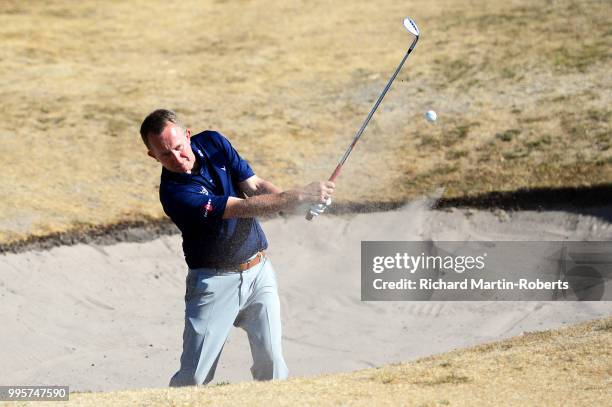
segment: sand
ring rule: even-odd
[[[422,200],[392,212],[320,217],[310,224],[300,217],[278,218],[262,222],[270,243],[268,253],[277,272],[282,303],[285,358],[293,376],[299,376],[348,371],[411,359],[520,334],[525,331],[541,330],[610,315],[612,310],[611,302],[360,302],[360,240],[403,240],[431,238],[441,240],[612,240],[612,225],[608,222],[611,206],[590,211],[607,215],[602,217],[564,211],[536,212],[481,211],[460,209],[429,210],[430,202]],[[182,256],[180,235],[172,235],[141,243],[120,243],[112,245],[77,245],[0,256],[0,321],[2,328],[0,339],[0,374],[3,384],[42,384],[69,385],[72,390],[90,391],[164,386],[178,367],[181,345],[185,267]],[[215,382],[234,382],[250,380],[251,355],[244,331],[235,328],[230,335],[220,360]]]

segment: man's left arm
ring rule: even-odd
[[[258,195],[277,193],[281,193],[283,191],[278,187],[268,181],[255,175],[254,175],[244,180],[238,184],[240,190],[246,197],[250,197]]]

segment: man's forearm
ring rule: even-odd
[[[223,216],[224,219],[233,218],[247,218],[271,214],[281,211],[294,208],[303,198],[300,193],[296,190],[281,191],[275,187],[280,192],[272,193],[267,193],[242,199],[229,196]]]
[[[311,204],[325,203],[334,191],[334,182],[326,181],[313,182],[305,186],[286,191],[282,191],[271,183],[261,179],[256,175],[241,183],[241,190],[250,197],[243,199],[229,196],[223,216],[224,219],[235,218],[246,218],[271,214],[281,211],[293,209],[300,203]],[[264,190],[269,193],[258,194]]]

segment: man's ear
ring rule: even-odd
[[[190,129],[188,128],[186,128],[185,132],[187,139],[190,139],[191,133]]]
[[[148,156],[156,160],[157,161],[159,161],[155,156],[149,149],[147,152],[147,154]]]

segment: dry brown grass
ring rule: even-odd
[[[43,1],[7,1],[0,2],[0,72],[4,115],[0,127],[0,159],[4,176],[0,188],[0,243],[81,226],[151,216],[162,217],[157,197],[158,167],[145,156],[136,130],[147,112],[162,105],[177,110],[194,131],[212,127],[225,133],[261,175],[286,188],[328,175],[411,41],[401,26],[401,18],[409,13],[420,24],[423,34],[418,46],[355,151],[339,181],[339,201],[382,201],[408,199],[444,185],[449,196],[518,188],[592,185],[612,180],[610,51],[612,47],[612,17],[608,2],[593,0],[428,1],[322,2],[181,1],[170,4],[158,1],[101,2]],[[438,125],[427,125],[421,115],[430,107],[439,112]]]
[[[238,406],[310,406],[314,405],[393,406],[593,406],[607,405],[612,395],[610,388],[612,373],[612,317],[552,331],[528,332],[518,337],[404,363],[344,374],[292,379],[284,382],[246,383],[177,389],[151,389],[103,393],[77,393],[71,395],[69,405],[88,406]],[[52,402],[53,407],[63,403]]]

